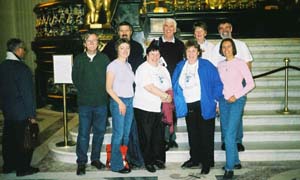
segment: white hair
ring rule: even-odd
[[[177,21],[176,23],[175,19],[171,18],[165,18],[163,22],[163,24],[169,23],[173,23],[175,28],[176,30],[177,28]]]

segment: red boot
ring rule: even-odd
[[[122,156],[124,166],[126,169],[130,169],[129,166],[128,162],[126,158],[126,156],[128,148],[127,146],[122,145],[121,144],[120,149]]]
[[[110,168],[111,153],[111,144],[107,144],[106,147],[107,158],[106,163],[106,167],[109,168]]]

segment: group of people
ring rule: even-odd
[[[96,33],[87,33],[84,43],[87,51],[75,58],[72,75],[74,83],[78,90],[79,120],[79,132],[77,142],[77,175],[85,174],[89,136],[89,130],[93,129],[91,164],[100,170],[106,166],[100,161],[99,155],[105,131],[106,109],[108,102],[112,118],[112,136],[107,166],[113,171],[121,173],[129,173],[133,166],[144,166],[150,172],[165,168],[166,152],[170,147],[178,147],[176,141],[176,126],[177,118],[185,117],[190,149],[190,159],[182,164],[182,169],[202,165],[201,174],[208,174],[214,165],[214,143],[215,121],[216,114],[220,113],[222,138],[222,149],[226,151],[226,161],[224,178],[232,178],[234,169],[242,168],[238,155],[238,151],[245,151],[242,142],[243,131],[242,124],[242,116],[247,94],[255,87],[251,72],[251,66],[252,56],[245,43],[231,37],[232,25],[228,22],[221,22],[218,28],[222,41],[215,45],[205,39],[207,32],[207,25],[203,22],[194,23],[194,39],[184,43],[175,36],[177,25],[175,20],[171,18],[166,18],[163,23],[163,35],[157,40],[153,40],[146,50],[146,55],[144,60],[142,46],[131,38],[133,30],[131,25],[125,21],[118,25],[118,37],[108,42],[101,54],[97,49],[98,42]],[[106,92],[109,96],[109,102],[105,99]]]
[[[250,52],[245,43],[231,37],[232,25],[228,22],[219,23],[218,29],[222,39],[216,46],[206,40],[207,28],[205,22],[198,22],[194,24],[194,39],[183,42],[176,37],[177,23],[173,18],[166,18],[163,23],[163,35],[157,40],[153,40],[145,51],[147,56],[143,57],[144,51],[142,45],[132,39],[133,27],[127,22],[121,22],[117,28],[118,36],[107,43],[102,52],[98,50],[99,41],[98,36],[95,32],[89,31],[83,37],[84,52],[75,57],[72,72],[72,79],[77,91],[77,97],[79,121],[76,151],[77,159],[77,175],[84,175],[88,158],[87,154],[90,140],[90,133],[93,132],[90,162],[92,166],[101,169],[108,167],[114,172],[125,173],[130,173],[133,166],[144,167],[150,172],[165,168],[166,152],[170,147],[178,147],[176,140],[176,128],[177,118],[185,117],[188,136],[190,159],[183,163],[181,167],[186,168],[202,165],[201,174],[208,174],[214,165],[214,144],[215,118],[218,112],[221,120],[222,149],[226,151],[226,160],[224,178],[232,179],[234,169],[242,168],[237,152],[245,150],[242,144],[243,131],[242,117],[246,99],[246,94],[254,88],[254,81],[251,74],[251,63],[253,59]],[[32,89],[23,87],[32,87],[32,76],[29,70],[22,61],[24,53],[24,43],[17,39],[13,39],[8,42],[8,51],[6,60],[0,65],[1,105],[5,119],[3,141],[4,173],[8,173],[14,170],[21,176],[35,173],[39,170],[30,166],[32,152],[25,155],[19,147],[22,142],[21,135],[24,130],[23,125],[28,118],[35,123],[35,107],[33,101]],[[106,165],[100,161],[100,154],[106,129],[108,107],[112,116],[112,134],[111,143],[106,147],[108,155]],[[22,164],[14,162],[21,156],[26,157]],[[15,88],[14,99],[10,99],[11,88]],[[24,108],[24,115],[20,113],[12,113]],[[16,128],[20,134],[12,134]],[[13,103],[17,110],[11,108]]]

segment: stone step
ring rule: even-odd
[[[255,47],[266,46],[293,46],[298,45],[299,47],[300,42],[300,38],[256,38],[254,39],[242,38],[238,40],[240,40],[244,42],[248,45],[249,48]],[[219,42],[222,39],[210,39],[208,40],[215,44]]]
[[[263,52],[267,53],[270,52],[270,53],[275,51],[277,53],[283,52],[283,53],[287,52],[296,53],[300,54],[299,53],[300,48],[299,50],[300,45],[299,44],[287,45],[278,44],[266,45],[257,45],[253,46],[252,44],[249,45],[248,43],[248,46],[252,54],[260,54],[258,53]]]
[[[261,86],[265,86],[269,87],[276,86],[284,87],[285,85],[285,77],[283,76],[263,76],[265,77],[256,78],[255,80],[256,88],[260,87]],[[288,81],[288,85],[291,86],[299,86],[300,84],[300,78],[297,76],[289,76]]]
[[[266,67],[270,66],[275,67],[280,67],[285,66],[285,61],[284,59],[286,58],[281,59],[267,58],[258,58],[254,59],[252,63],[253,67],[251,68],[260,67]],[[299,58],[289,58],[290,62],[289,61],[289,65],[293,66],[297,66],[297,68],[300,64],[300,53],[298,56]]]
[[[252,52],[253,59],[255,60],[257,58],[273,58],[275,60],[282,60],[287,57],[291,59],[297,59],[295,58],[299,57],[299,53],[289,52],[276,53],[276,52],[265,53],[261,52],[262,53],[254,54]]]
[[[285,64],[285,58],[289,58],[290,62],[290,64],[292,63],[296,63],[294,62],[299,63],[300,61],[300,51],[299,53],[293,52],[290,54],[296,54],[299,56],[294,55],[292,55],[296,57],[293,58],[285,57],[281,59],[275,59],[271,57],[269,58],[261,58],[259,57],[253,60],[255,61],[252,62],[269,62],[271,66],[273,64],[271,63],[281,62],[279,63]],[[270,53],[272,54],[275,52],[271,53],[273,52]]]
[[[300,141],[300,125],[294,125],[296,124],[292,125],[288,125],[282,126],[283,125],[264,126],[260,126],[244,127],[244,136],[243,141],[246,142],[257,142],[278,141]],[[179,143],[184,143],[188,142],[188,134],[186,130],[186,128],[181,126],[177,129],[176,136],[176,142]],[[111,129],[108,129],[105,135],[103,143],[106,144],[110,144],[111,142]],[[215,137],[215,142],[219,142],[221,141],[221,137],[220,126],[216,126]],[[78,133],[77,128],[72,130],[69,134],[71,135],[71,139],[76,142]],[[90,134],[90,140],[89,144],[93,143],[92,142],[92,134]]]
[[[279,114],[274,111],[245,111],[243,118],[243,122],[245,135],[247,134],[245,141],[254,141],[257,139],[268,141],[273,138],[272,135],[276,135],[278,130],[280,133],[277,134],[285,133],[284,137],[286,141],[291,140],[289,136],[293,137],[295,135],[300,137],[300,115],[299,111],[295,114]],[[187,142],[186,122],[184,118],[177,119],[177,141],[180,143]],[[218,117],[215,122],[216,130],[215,137],[215,141],[218,142],[220,141],[220,122]],[[110,143],[111,135],[111,127],[110,125],[107,129],[105,136],[104,145]],[[78,130],[77,126],[76,128],[71,129],[69,133],[73,141],[77,141]],[[90,136],[90,145],[91,143],[92,133]],[[111,118],[109,118],[110,124],[111,124]],[[278,138],[274,138],[275,141]]]
[[[274,111],[245,111],[244,114],[243,118],[243,122],[244,128],[247,128],[248,126],[253,127],[259,127],[266,128],[264,127],[269,126],[273,127],[281,125],[282,126],[293,126],[300,125],[300,116],[299,112],[294,114],[280,114]],[[186,123],[184,118],[181,118],[177,120],[177,127],[185,127]],[[216,118],[215,124],[216,128],[220,126],[220,123],[219,118]]]
[[[275,111],[284,109],[284,98],[278,97],[274,97],[267,98],[269,97],[265,97],[263,98],[248,98],[245,107],[245,111],[256,110],[271,110]],[[291,110],[299,110],[300,106],[299,107],[300,97],[291,97],[289,98],[288,99],[288,108]]]
[[[239,153],[241,161],[277,161],[300,160],[300,141],[294,141],[290,142],[284,141],[274,141],[270,142],[250,143],[245,142],[244,144],[247,149],[243,152]],[[57,147],[55,143],[60,142],[60,139],[53,139],[48,145],[51,155],[55,160],[68,163],[76,163],[76,146],[64,147]],[[187,143],[183,144],[179,144],[179,148],[171,148],[166,154],[166,162],[183,162],[189,159],[189,148]],[[225,152],[219,149],[215,149],[215,161],[218,162],[225,161]],[[106,163],[106,152],[103,150],[101,153],[101,161]],[[220,148],[220,144],[216,143],[215,146]],[[90,156],[90,149],[87,155]],[[101,148],[104,149],[104,147]]]
[[[245,152],[239,153],[239,157],[242,162],[245,161],[253,161],[257,162],[264,161],[287,161],[300,160],[300,151],[297,147],[297,149],[273,150],[275,149],[267,150],[263,150],[265,149],[259,150],[246,150]],[[190,158],[189,152],[187,151],[168,151],[166,157],[166,161],[169,162],[184,162]],[[215,158],[215,162],[224,162],[225,160],[225,151],[217,150],[216,150],[214,154]]]
[[[268,61],[258,61],[254,60],[252,63],[252,70],[256,69],[257,68],[263,67],[267,67],[271,70],[276,69],[281,67],[285,67],[285,65],[283,61],[270,62]],[[300,61],[295,62],[294,60],[293,62],[288,65],[293,66],[300,67]],[[294,71],[294,69],[289,69],[289,71]]]
[[[252,69],[252,76],[256,76],[267,73],[271,73],[258,78],[268,77],[266,76],[275,77],[282,77],[282,80],[286,79],[285,78],[285,70],[284,68],[279,71],[275,72],[270,72],[272,71],[282,67],[284,67],[285,66],[273,67],[271,66],[267,67],[256,67]],[[300,71],[294,69],[290,69],[289,67],[288,72],[288,78],[296,77],[300,77]]]
[[[245,42],[249,47],[264,46],[275,46],[277,45],[282,46],[286,46],[299,45],[300,43],[300,38],[259,38],[251,39],[245,38],[247,39],[238,39]]]
[[[249,98],[267,97],[284,97],[285,93],[285,87],[283,86],[271,86],[273,87],[267,86],[258,86],[250,92],[247,96]],[[289,85],[288,90],[288,96],[291,97],[300,97],[300,90],[299,92],[300,86],[295,86]]]

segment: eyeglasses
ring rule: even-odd
[[[99,41],[97,40],[86,40],[86,43],[97,43]]]

